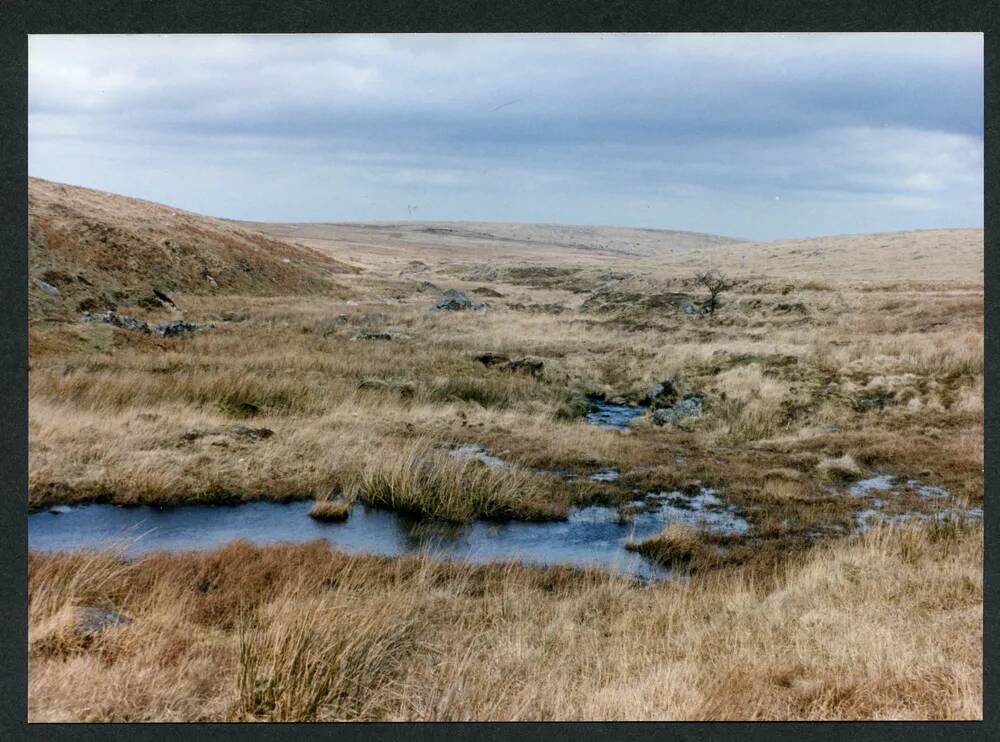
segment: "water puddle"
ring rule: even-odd
[[[589,397],[588,401],[592,409],[586,416],[590,423],[598,426],[616,429],[626,433],[630,432],[630,424],[632,420],[643,415],[647,408],[643,406],[622,405],[610,403],[595,397]]]
[[[982,519],[983,513],[982,508],[943,507],[939,502],[951,495],[945,487],[927,484],[915,479],[910,479],[900,482],[893,475],[881,474],[855,483],[848,488],[849,494],[855,497],[869,497],[869,506],[857,512],[855,516],[856,525],[859,531],[865,532],[877,522],[894,523],[919,522],[933,519],[944,520],[963,518]],[[907,492],[914,494],[923,500],[934,503],[929,511],[908,509],[903,510],[905,500],[900,497]],[[881,497],[870,497],[875,492],[880,493]]]
[[[893,487],[894,479],[891,475],[882,474],[855,482],[848,489],[849,494],[855,497],[864,497],[875,491],[889,490]]]
[[[859,531],[863,532],[868,530],[879,521],[887,524],[913,522],[922,522],[934,519],[942,521],[970,519],[980,521],[983,517],[983,512],[981,508],[975,507],[967,509],[951,508],[946,508],[930,512],[909,511],[900,513],[885,512],[880,507],[863,509],[856,514],[856,524]]]
[[[128,543],[128,556],[163,550],[199,550],[216,548],[236,539],[246,539],[258,544],[324,539],[341,551],[392,556],[423,552],[435,558],[466,560],[473,563],[518,561],[529,564],[598,567],[647,580],[663,579],[670,571],[646,560],[642,555],[625,549],[625,544],[655,535],[671,522],[682,521],[732,533],[745,533],[748,524],[709,492],[691,497],[678,493],[655,493],[644,499],[629,520],[622,519],[617,508],[597,505],[572,508],[566,521],[497,523],[477,521],[461,526],[433,522],[356,504],[347,522],[323,523],[307,517],[312,501],[277,503],[262,501],[229,506],[195,505],[162,508],[146,506],[122,507],[105,504],[57,506],[58,510],[29,514],[29,549],[40,551],[77,550]]]
[[[681,522],[719,533],[743,535],[749,530],[749,523],[740,516],[734,507],[726,505],[716,494],[715,490],[703,487],[697,495],[687,495],[677,491],[664,491],[651,493],[646,496],[646,501],[652,501],[658,504],[666,522]]]
[[[597,482],[616,482],[619,480],[620,476],[619,472],[613,468],[607,468],[598,471],[591,475],[590,474],[589,480]]]

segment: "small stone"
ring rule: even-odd
[[[357,335],[356,335],[354,339],[359,340],[384,340],[388,341],[393,339],[389,333],[381,332],[363,332]]]
[[[36,278],[32,281],[37,287],[45,293],[56,297],[60,296],[60,292],[58,288],[42,280]]]
[[[74,623],[76,631],[86,637],[92,637],[109,629],[125,625],[131,622],[127,617],[115,611],[91,607],[79,607],[74,610]]]

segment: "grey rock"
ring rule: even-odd
[[[195,331],[202,329],[200,326],[181,320],[177,320],[151,326],[152,331],[164,337],[172,336]]]
[[[115,611],[91,607],[77,607],[75,611],[75,630],[84,636],[91,637],[101,633],[111,628],[126,625],[132,620]]]
[[[681,311],[685,314],[694,316],[703,314],[705,312],[700,306],[688,302],[681,305]]]
[[[120,328],[143,333],[155,333],[164,337],[176,335],[214,327],[214,325],[198,325],[181,320],[176,320],[159,324],[150,325],[145,321],[129,315],[121,315],[111,311],[99,313],[84,312],[80,320],[84,322],[99,322],[113,325]]]
[[[359,340],[393,340],[392,335],[384,332],[372,332],[366,331],[355,336],[354,339]]]
[[[658,425],[674,425],[685,419],[702,417],[704,396],[700,394],[689,394],[672,406],[654,410],[652,418],[654,423]]]
[[[56,297],[60,296],[60,292],[58,288],[42,280],[36,278],[32,281],[37,287],[45,293]]]
[[[108,311],[110,312],[96,313],[85,312],[81,317],[81,321],[86,322],[97,322],[109,324],[124,329],[146,333],[151,331],[149,325],[145,321],[129,315],[122,315]]]
[[[215,278],[210,275],[205,275],[208,282],[213,289],[218,289],[219,285]]]
[[[460,311],[469,310],[475,310],[480,311],[486,309],[488,305],[484,303],[477,304],[471,301],[467,295],[462,291],[454,289],[450,289],[444,292],[443,299],[433,306],[434,310]]]

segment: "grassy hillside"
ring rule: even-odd
[[[175,293],[279,295],[302,294],[344,294],[343,287],[331,278],[337,274],[352,273],[358,269],[312,250],[216,219],[149,202],[33,178],[29,178],[29,237],[30,317],[67,319],[87,310],[143,308],[156,289],[172,298]],[[59,292],[38,285],[41,281]]]
[[[752,244],[655,235],[630,253],[596,228],[553,228],[437,225],[238,225],[128,199],[34,181],[32,275],[66,264],[94,285],[65,282],[56,298],[33,287],[32,319],[50,299],[72,322],[36,322],[30,329],[28,504],[38,507],[75,502],[168,505],[305,498],[324,503],[354,500],[460,522],[480,514],[527,519],[595,502],[616,508],[622,528],[634,517],[637,496],[710,487],[749,524],[745,534],[671,529],[635,545],[651,558],[688,571],[688,580],[643,586],[612,576],[512,565],[482,567],[342,554],[319,544],[258,548],[240,544],[201,554],[161,554],[126,563],[111,554],[31,556],[29,712],[33,720],[364,719],[811,719],[982,718],[982,526],[974,519],[960,527],[937,519],[956,510],[980,513],[984,506],[984,307],[982,230],[941,230]],[[159,275],[137,259],[110,267],[134,241],[134,254],[171,276],[186,320],[216,323],[210,330],[162,337],[76,320],[73,302],[100,286],[140,297]],[[588,422],[589,398],[637,403],[655,383],[668,381],[679,396],[701,396],[703,412],[661,426],[650,410],[635,419],[628,434]],[[82,605],[125,612],[133,622],[90,640],[73,632],[74,611]],[[693,273],[718,266],[734,279],[713,316],[684,307],[707,298]],[[434,311],[446,289],[465,290],[482,311]],[[474,445],[513,465],[500,471],[444,451]],[[865,489],[881,476],[899,483],[893,491]],[[182,268],[169,260],[182,245]],[[206,286],[206,265],[220,288]],[[591,478],[611,468],[618,479]]]

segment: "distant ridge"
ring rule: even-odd
[[[236,222],[244,226],[284,238],[367,244],[431,244],[445,248],[491,248],[510,247],[522,249],[535,247],[560,248],[572,251],[636,257],[647,257],[667,252],[685,251],[742,242],[734,238],[694,232],[611,226],[599,226],[481,222],[401,221],[397,222],[292,223]]]

